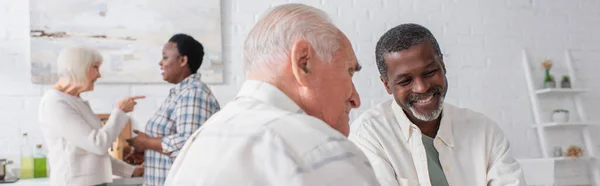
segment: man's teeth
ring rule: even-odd
[[[429,96],[429,97],[425,99],[421,99],[416,101],[418,103],[423,103],[431,101],[433,97],[433,95]]]

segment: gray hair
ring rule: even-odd
[[[435,53],[438,62],[443,61],[443,56],[441,50],[437,41],[431,32],[426,28],[420,25],[412,23],[402,24],[391,29],[381,36],[376,46],[376,62],[381,76],[384,80],[388,80],[387,77],[387,66],[384,60],[384,55],[393,52],[398,52],[409,48],[412,46],[422,44],[425,40],[425,39],[429,40]]]
[[[310,6],[299,4],[285,4],[273,8],[264,15],[250,32],[244,44],[243,54],[245,63],[244,67],[246,74],[253,72],[262,72],[266,68],[272,70],[274,63],[283,61],[287,59],[295,41],[300,40],[305,40],[310,43],[315,50],[319,58],[326,62],[330,62],[334,52],[338,50],[341,42],[340,31],[335,27],[326,13],[320,10]]]
[[[58,56],[57,61],[57,70],[59,77],[62,77],[68,79],[70,83],[82,83],[87,81],[87,73],[91,65],[97,62],[102,62],[102,56],[97,50],[90,48],[82,46],[76,46],[63,49]]]

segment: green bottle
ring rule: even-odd
[[[21,148],[21,177],[19,178],[24,179],[33,178],[34,176],[34,160],[31,147],[29,144],[27,132],[22,135]]]
[[[37,178],[43,178],[47,177],[47,170],[46,157],[43,149],[41,144],[37,144],[34,156],[34,177]]]

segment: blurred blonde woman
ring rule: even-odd
[[[129,118],[126,113],[131,112],[136,104],[136,99],[144,98],[142,96],[130,97],[120,101],[112,111],[108,120],[104,126],[92,110],[88,102],[80,97],[81,92],[93,91],[96,80],[101,77],[99,70],[102,63],[102,58],[99,52],[90,48],[78,46],[64,49],[58,56],[57,64],[59,79],[52,89],[46,92],[40,101],[39,119],[46,144],[49,152],[48,157],[50,167],[50,184],[54,186],[74,185],[78,186],[89,185],[105,185],[112,182],[112,175],[124,177],[137,177],[143,175],[143,167],[134,167],[122,161],[112,158],[108,153],[109,148],[119,135]]]

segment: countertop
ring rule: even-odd
[[[48,186],[49,182],[48,178],[36,178],[34,179],[22,179],[14,183],[8,183],[0,184],[0,186]],[[139,186],[143,184],[143,177],[129,178],[122,178],[116,177],[113,179],[113,183],[108,184],[108,186]]]

